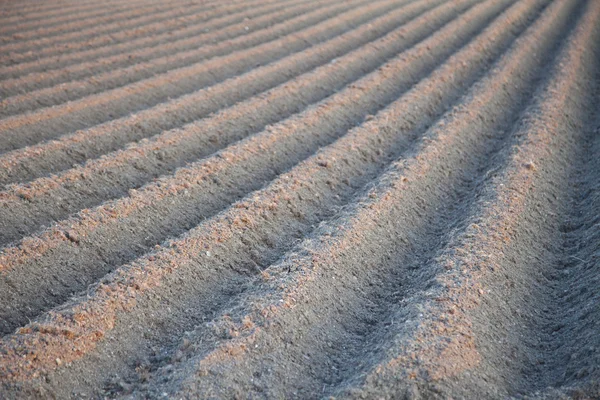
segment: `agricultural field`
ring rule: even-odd
[[[0,399],[164,399],[314,399],[598,399],[600,395],[600,0],[107,0],[0,0]]]

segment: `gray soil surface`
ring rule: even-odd
[[[0,398],[187,399],[331,398],[350,399],[600,399],[600,112],[600,0],[204,0],[0,1]]]

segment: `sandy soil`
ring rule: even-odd
[[[600,0],[190,0],[24,1],[0,1],[0,368],[0,398],[146,398],[541,399],[600,399],[600,252],[600,90]]]

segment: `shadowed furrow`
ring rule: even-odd
[[[491,103],[480,101],[486,90],[498,91],[484,82],[475,89],[472,99],[483,106],[481,110],[469,106],[471,117],[466,120],[458,118],[458,109],[448,115],[448,120],[442,120],[413,151],[414,156],[399,161],[363,196],[352,206],[321,227],[280,262],[266,269],[261,278],[247,286],[231,308],[226,308],[221,317],[187,335],[178,361],[168,360],[155,374],[162,376],[163,385],[149,375],[150,398],[167,389],[170,396],[186,398],[201,393],[210,393],[218,397],[236,396],[242,393],[263,393],[268,397],[294,396],[309,397],[337,392],[346,386],[348,378],[364,376],[371,361],[387,351],[386,347],[397,343],[393,335],[410,334],[416,312],[422,311],[413,296],[430,296],[430,286],[418,284],[419,280],[431,279],[431,273],[424,269],[428,262],[427,250],[435,254],[438,241],[457,227],[472,201],[472,189],[479,179],[471,180],[473,173],[485,173],[491,155],[506,145],[505,138],[479,135],[481,131],[512,121],[511,108],[496,108],[506,113],[504,117],[481,114]],[[362,393],[355,389],[345,393],[361,398],[385,397],[387,392],[415,396],[426,384],[416,386],[409,354],[406,359],[390,365],[390,375],[395,367],[402,367],[383,384],[376,380],[369,381]],[[441,373],[454,374],[476,366],[469,350],[469,336],[461,337],[462,351],[444,353],[430,366]],[[536,51],[526,41],[516,49],[489,82],[502,83],[507,72],[516,73],[514,62],[518,60],[522,69],[535,66],[525,62],[519,50]],[[562,25],[551,17],[567,14],[564,8],[554,7],[544,20],[546,30],[558,28]],[[466,393],[446,392],[458,397],[467,395],[473,387],[465,384]],[[436,343],[431,339],[415,340],[416,344]],[[442,179],[447,185],[433,185],[433,179]],[[521,96],[527,95],[527,85],[523,82]],[[423,365],[416,353],[415,367]],[[507,93],[504,100],[518,100]],[[534,34],[527,39],[545,40]],[[435,318],[434,322],[442,324],[447,320]],[[460,324],[461,334],[469,325]],[[451,168],[444,168],[444,162],[451,162]],[[382,368],[375,365],[374,371],[379,374]],[[454,357],[462,357],[463,363],[459,364]],[[362,360],[358,366],[349,360]],[[441,376],[427,375],[434,381]],[[528,62],[543,62],[530,57]]]
[[[142,69],[139,64],[145,61],[192,49],[198,49],[198,43],[213,42],[220,40],[235,38],[298,15],[315,8],[315,4],[303,0],[296,3],[281,4],[277,3],[259,6],[226,15],[203,23],[201,27],[194,25],[184,27],[175,35],[171,30],[162,42],[155,37],[145,38],[124,43],[136,49],[110,57],[103,57],[90,61],[83,62],[67,67],[27,74],[22,77],[7,80],[0,82],[0,94],[11,96],[33,90],[38,90],[50,86],[83,78],[92,75],[96,75],[95,80],[100,79],[97,74],[121,67],[136,65],[136,72]],[[201,53],[204,58],[227,53],[217,47],[222,53]],[[159,42],[157,46],[143,47],[146,42]],[[176,36],[183,32],[190,33],[177,41]],[[46,63],[40,60],[39,67],[44,67]],[[188,58],[195,53],[188,53]],[[156,68],[150,71],[159,72]],[[3,105],[10,99],[5,99]],[[60,98],[54,101],[59,102]]]
[[[57,140],[7,153],[0,157],[0,183],[8,183],[26,181],[49,172],[55,172],[70,167],[74,164],[119,148],[126,143],[151,136],[206,116],[210,113],[268,89],[339,56],[386,33],[416,15],[439,3],[439,0],[427,0],[404,7],[400,3],[397,9],[388,12],[387,8],[379,9],[373,16],[386,11],[387,15],[370,20],[350,31],[303,51],[285,57],[280,61],[258,68],[221,84],[186,95],[135,114],[65,136]],[[363,12],[363,17],[368,18],[371,14]]]
[[[234,38],[227,47],[221,46],[216,46],[181,52],[157,58],[147,62],[138,63],[126,68],[117,68],[105,73],[95,75],[89,79],[72,81],[48,88],[34,91],[23,95],[10,97],[0,102],[0,115],[5,116],[16,114],[29,110],[54,105],[129,84],[138,81],[178,68],[183,67],[215,57],[224,55],[253,43],[243,36],[236,42],[235,37],[240,35],[234,35]],[[302,4],[298,7],[289,7],[267,19],[256,33],[260,34],[262,30],[272,31],[271,36],[259,35],[261,40],[275,38],[277,31],[272,30],[272,25],[277,22],[283,26],[293,23],[294,18],[310,9],[315,9],[314,4]],[[389,2],[380,9],[381,14],[395,7]],[[237,30],[245,33],[248,24],[243,21]],[[192,38],[186,47],[196,42],[192,47],[197,48],[197,42]],[[167,47],[177,49],[176,45]],[[293,21],[286,21],[289,17]],[[269,28],[264,28],[265,24]]]
[[[19,1],[18,13],[10,10],[0,10],[0,21],[2,21],[2,27],[0,27],[3,31],[12,31],[19,32],[19,27],[23,26],[23,30],[33,26],[43,26],[48,22],[52,23],[56,20],[65,21],[72,20],[68,13],[73,13],[81,17],[85,17],[89,15],[95,15],[99,13],[97,4],[80,7],[72,7],[68,5],[58,5],[54,3],[49,7],[42,7],[38,6],[28,7]],[[116,2],[107,1],[103,4],[111,9],[107,11],[105,9],[103,13],[113,12],[138,6],[141,4],[150,4],[153,2],[146,0],[133,0],[126,3],[112,4]],[[79,2],[76,6],[82,6]]]
[[[206,61],[169,71],[147,79],[61,105],[42,109],[26,114],[0,120],[0,135],[3,139],[1,149],[7,150],[56,136],[78,129],[91,126],[156,104],[173,97],[182,95],[248,71],[260,63],[272,62],[288,54],[306,49],[316,42],[327,40],[350,29],[349,22],[367,17],[363,8],[347,11],[342,16],[338,14],[366,0],[353,0],[351,2],[330,6],[298,17],[291,21],[275,25],[264,32],[257,32],[258,35],[267,34],[266,41],[248,49],[237,51],[225,56],[212,58]],[[228,40],[218,45],[229,46]],[[366,6],[376,8],[377,2]]]
[[[178,130],[164,132],[151,140],[131,145],[126,149],[87,163],[80,168],[76,168],[50,178],[42,178],[24,185],[17,185],[6,191],[0,192],[0,212],[0,218],[9,223],[13,217],[22,222],[18,230],[5,231],[0,238],[0,243],[6,243],[21,236],[28,225],[34,230],[42,224],[52,222],[49,218],[60,219],[83,208],[95,205],[104,200],[126,194],[128,189],[138,187],[152,178],[172,170],[181,165],[217,150],[225,145],[257,131],[278,120],[299,111],[307,105],[327,96],[351,82],[425,36],[452,16],[447,7],[441,7],[382,38],[368,50],[354,51],[335,63],[326,65],[309,74],[301,76],[257,97],[232,107],[206,120],[202,120]],[[48,206],[55,203],[57,197],[69,205],[57,214],[48,214]],[[263,109],[262,120],[249,113],[254,109]],[[460,6],[467,7],[472,0],[465,0]],[[361,104],[351,97],[357,108]],[[377,106],[378,102],[373,101],[370,106]],[[29,202],[35,197],[37,204]],[[448,51],[440,46],[440,51]],[[426,21],[430,24],[418,24]],[[352,121],[343,117],[343,121]],[[234,90],[239,86],[234,83]]]
[[[23,241],[24,247],[5,250],[6,257],[0,258],[0,262],[6,270],[7,281],[16,281],[8,275],[17,274],[28,274],[28,265],[41,272],[40,262],[56,265],[56,261],[44,260],[43,253],[51,257],[56,253],[56,246],[65,247],[61,254],[75,250],[81,256],[88,252],[86,267],[91,270],[103,268],[93,275],[103,274],[110,265],[106,263],[107,257],[121,263],[165,239],[165,235],[174,235],[195,225],[208,211],[202,213],[197,207],[216,208],[216,199],[211,200],[196,196],[187,197],[190,192],[207,183],[213,186],[215,190],[201,190],[211,198],[215,195],[230,203],[248,192],[257,189],[272,174],[289,167],[321,146],[337,138],[367,114],[376,111],[379,103],[385,103],[397,96],[398,92],[418,79],[418,74],[432,68],[423,62],[423,55],[434,43],[443,51],[451,51],[447,41],[448,32],[453,31],[457,41],[463,35],[467,36],[474,27],[462,19],[457,21],[458,27],[451,25],[407,55],[384,66],[372,76],[368,76],[333,97],[316,109],[310,109],[294,118],[234,146],[208,159],[180,170],[171,178],[157,185],[152,184],[142,189],[156,192],[156,198],[149,203],[143,200],[145,196],[138,197],[133,202],[128,199],[107,205],[87,215],[75,225],[75,221],[67,221],[63,224],[70,227],[68,236],[86,237],[89,245],[82,243],[74,249],[62,226],[54,227],[40,238],[44,244],[40,247],[39,239]],[[92,221],[102,218],[102,227],[107,228],[110,222],[103,216],[108,208],[115,217],[114,222],[127,216],[137,219],[136,225],[147,225],[146,218],[151,217],[157,230],[150,236],[148,232],[131,235],[115,241],[115,234],[106,238],[119,247],[105,247],[101,257],[94,263],[91,257],[97,257],[99,252],[90,236],[94,234],[96,224]],[[29,303],[26,307],[33,310],[33,303],[25,299],[24,293],[12,284],[13,290],[7,286],[3,295],[13,306],[6,311],[5,322],[11,321],[20,298]],[[169,193],[179,196],[184,195],[180,209],[182,221],[170,211],[160,224],[156,208],[161,204],[173,204]],[[496,1],[492,9],[477,9],[482,15],[475,14],[473,18],[480,17],[482,23],[501,6],[507,1]],[[52,283],[47,300],[41,294],[35,301],[39,304],[56,301],[58,286]],[[328,68],[323,71],[315,71],[317,81],[322,84],[332,68]],[[203,171],[212,171],[214,177],[206,183],[197,177]],[[273,158],[272,154],[278,154],[295,146],[297,150],[283,158]],[[305,89],[301,81],[287,86],[288,92]],[[219,131],[219,122],[230,122],[232,115],[225,114],[218,119],[215,131]],[[62,270],[68,274],[75,274],[72,278],[90,280],[77,271]],[[30,258],[27,241],[39,249],[34,257]],[[243,181],[232,181],[240,169],[246,171]],[[164,188],[187,188],[187,194],[178,190],[165,192]],[[449,13],[448,8],[440,8],[438,18]],[[246,157],[262,149],[263,157]],[[361,102],[356,102],[357,94],[362,94]],[[176,142],[178,138],[174,137],[165,142]],[[414,31],[409,25],[405,32]],[[253,173],[258,175],[252,179],[248,177]],[[192,219],[193,210],[199,214]],[[341,62],[334,65],[353,65]],[[460,27],[466,30],[461,36]],[[234,192],[229,192],[225,187],[230,187]],[[432,67],[436,60],[431,58]],[[301,139],[302,147],[296,142]],[[130,252],[137,247],[138,252]]]
[[[487,397],[504,397],[530,393],[546,385],[555,386],[554,396],[559,397],[560,385],[571,385],[586,374],[561,375],[578,362],[571,356],[572,363],[562,364],[543,338],[554,337],[564,326],[552,304],[551,277],[563,271],[554,271],[560,258],[561,220],[566,215],[569,180],[577,164],[572,161],[582,153],[578,143],[586,133],[597,97],[597,88],[588,84],[597,80],[598,48],[587,47],[592,43],[598,43],[600,8],[596,2],[587,2],[577,28],[566,41],[549,75],[515,128],[513,146],[502,153],[502,164],[488,172],[485,184],[473,209],[463,223],[461,231],[452,236],[430,267],[435,274],[430,277],[428,292],[418,293],[406,300],[412,309],[413,320],[411,329],[396,338],[386,357],[368,374],[362,387],[352,395],[382,393],[389,382],[402,376],[399,365],[430,383],[421,386],[460,397],[473,390]],[[568,389],[571,395],[596,397],[598,388],[579,380],[583,386]],[[571,336],[565,343],[585,351],[586,342],[574,342]],[[582,320],[571,325],[575,330],[580,327],[592,328]],[[575,309],[585,305],[582,301]]]
[[[0,153],[0,268],[0,398],[383,398],[491,398],[563,399],[600,397],[598,322],[598,175],[600,74],[600,2],[593,0],[344,0],[179,1],[167,4],[151,0],[114,1],[26,0],[19,6],[0,5],[2,48],[16,51],[0,56],[11,65],[1,69]]]
[[[34,35],[32,39],[8,43],[0,46],[0,53],[10,55],[10,53],[23,53],[51,47],[60,48],[60,51],[64,51],[65,44],[81,41],[100,35],[109,35],[127,28],[136,28],[138,35],[151,34],[155,32],[160,32],[164,27],[164,21],[177,21],[181,24],[185,23],[187,14],[201,13],[207,11],[204,4],[197,5],[192,2],[186,7],[174,9],[170,6],[159,6],[155,16],[152,12],[147,13],[122,21],[83,28],[77,31],[62,33],[58,35],[40,38]],[[0,58],[2,62],[5,58]]]
[[[46,38],[70,32],[81,30],[93,24],[105,24],[124,20],[138,16],[142,14],[150,14],[156,11],[163,12],[174,8],[172,3],[166,9],[164,5],[156,4],[127,2],[127,3],[114,5],[116,7],[95,9],[93,13],[81,13],[67,14],[68,18],[74,21],[70,21],[65,18],[64,10],[60,18],[53,19],[46,16],[43,17],[43,26],[35,26],[32,24],[20,23],[16,26],[12,27],[4,25],[0,28],[0,41],[7,42],[19,42],[41,37]],[[177,8],[189,7],[195,4],[192,2],[182,2],[177,4]]]
[[[323,155],[319,155],[319,156],[314,157],[310,164],[315,165],[311,168],[317,168],[317,170],[326,172],[330,170],[330,166],[323,167],[323,159],[330,160],[336,160],[336,157],[328,157],[330,156],[323,157]],[[367,162],[371,158],[366,154],[364,154],[356,153],[356,157],[360,157],[358,158],[365,160],[362,162]],[[360,146],[359,143],[361,142],[356,142],[354,137],[354,140],[350,139],[347,139],[346,143],[348,143],[344,146],[352,146],[353,148],[353,143],[357,143],[361,148],[366,148],[368,147]],[[365,139],[369,141],[372,136],[371,130],[369,129],[365,129],[367,130],[362,131],[365,136]],[[351,166],[356,164],[352,163],[349,159],[348,162],[343,162],[343,157],[340,161],[342,161],[342,163],[338,165],[342,166],[345,165]],[[304,176],[308,177],[311,176],[315,176],[315,174],[313,173],[306,174],[304,173],[300,173],[296,176]],[[307,196],[309,197],[304,196],[302,197],[306,200],[299,199],[302,201],[312,201],[311,198],[315,199],[314,198],[314,196]],[[389,115],[385,116],[383,116],[378,120],[382,122],[390,120],[389,119]],[[240,212],[239,209],[243,210],[246,207],[235,207],[232,212],[236,213]],[[348,149],[343,151],[339,152],[341,158],[345,154],[352,154],[353,152],[348,153]],[[379,145],[384,149],[389,148],[386,144],[387,143],[381,143],[380,141]],[[446,74],[440,73],[438,78],[442,83],[443,81],[443,77]],[[478,54],[476,50],[481,50],[479,49],[471,49],[471,54],[476,55],[474,54]],[[409,111],[410,109],[410,105],[409,107],[410,102],[405,102],[406,106]],[[290,179],[291,178],[286,179],[282,177],[282,182],[286,182],[291,180]],[[246,220],[251,221],[253,217],[247,216],[246,215]],[[432,100],[437,98],[437,97],[434,92],[433,94],[432,92]],[[457,56],[456,61],[458,63],[460,62],[460,58],[458,57]],[[356,168],[356,172],[362,171],[361,170],[361,168]],[[336,167],[334,165],[331,169],[335,171]],[[333,184],[331,188],[335,188],[335,184]],[[177,245],[176,248],[180,248],[180,245]],[[280,191],[276,191],[273,193],[277,193]],[[242,214],[242,216],[242,222],[244,219]],[[390,135],[393,130],[390,130]],[[323,179],[326,179],[326,176],[324,176]],[[353,169],[355,168],[353,167],[348,167]],[[449,69],[452,66],[448,66]],[[328,187],[326,183],[325,187]],[[222,231],[221,234],[225,234]],[[223,236],[227,238],[227,235]],[[263,211],[264,213],[264,209],[261,208]],[[208,251],[211,252],[210,248]],[[271,204],[270,202],[266,204]],[[337,161],[335,161],[336,163],[337,165]],[[292,180],[290,181],[292,182],[294,181]],[[201,242],[205,242],[207,241],[203,241]],[[343,173],[342,176],[344,176]],[[522,10],[517,10],[520,11]],[[338,178],[339,179],[342,177]],[[101,314],[104,315],[106,314]]]
[[[39,50],[32,52],[19,54],[11,53],[10,60],[13,64],[0,69],[0,79],[15,79],[34,72],[48,72],[71,65],[125,52],[172,41],[192,35],[210,31],[211,27],[202,24],[215,19],[226,18],[238,12],[249,11],[254,6],[267,5],[273,3],[260,0],[253,0],[234,6],[218,8],[198,14],[186,15],[185,20],[189,23],[181,25],[177,19],[170,22],[165,20],[162,24],[164,31],[155,33],[147,36],[135,37],[137,28],[114,32],[110,35],[100,35],[82,42],[73,42],[66,48]]]
[[[74,13],[98,8],[98,3],[93,1],[79,1],[75,3],[63,3],[62,5],[60,0],[52,3],[47,2],[43,4],[30,4],[28,5],[23,2],[15,3],[11,5],[17,5],[16,9],[11,10],[8,4],[3,6],[2,13],[2,20],[6,25],[10,25],[10,22],[22,22],[28,20],[36,20],[63,12],[72,12]],[[132,0],[127,4],[150,4],[154,2],[153,0]],[[116,3],[121,3],[113,0],[107,0],[102,4],[105,6],[112,6]]]

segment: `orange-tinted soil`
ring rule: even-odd
[[[0,398],[350,398],[363,399],[532,398],[539,399],[600,398],[600,158],[600,0],[196,0],[156,1],[27,0],[0,3],[0,337]]]

